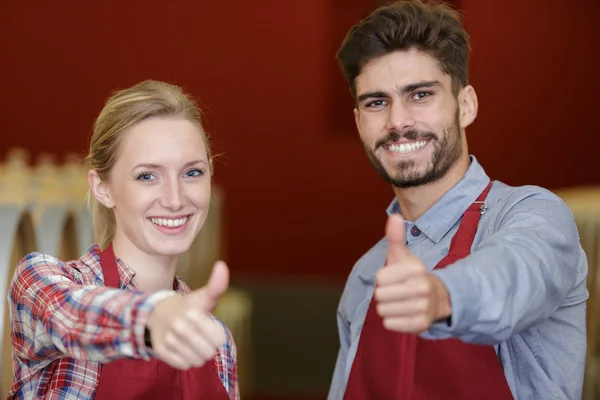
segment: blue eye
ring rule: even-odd
[[[186,177],[197,177],[202,176],[206,173],[202,170],[198,169],[192,169],[185,174]]]
[[[149,182],[155,179],[156,179],[153,174],[147,172],[143,172],[139,174],[138,174],[136,178],[136,180],[138,180],[144,182]]]

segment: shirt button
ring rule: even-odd
[[[421,230],[415,226],[413,226],[411,230],[411,234],[416,237],[420,235],[421,234]]]

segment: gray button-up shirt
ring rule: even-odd
[[[551,192],[536,186],[511,187],[495,180],[487,197],[487,209],[481,218],[470,256],[433,273],[441,279],[449,292],[452,309],[451,326],[444,322],[434,324],[422,337],[443,339],[453,337],[472,343],[494,345],[515,399],[581,399],[586,350],[586,302],[588,295],[586,287],[587,261],[580,244],[572,213],[563,201]],[[415,221],[406,223],[406,236],[410,252],[421,258],[430,271],[448,253],[451,240],[458,228],[463,214],[484,189],[490,180],[474,156],[464,177],[434,205]],[[340,341],[340,348],[328,400],[342,399],[359,341],[364,320],[374,289],[374,274],[384,264],[388,244],[384,238],[366,253],[355,265],[349,277],[340,302],[337,316]],[[387,210],[388,214],[401,212],[395,199]]]

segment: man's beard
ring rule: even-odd
[[[383,178],[387,182],[398,188],[409,188],[424,185],[438,180],[445,176],[448,171],[460,157],[462,150],[462,144],[460,134],[460,130],[459,113],[457,108],[453,124],[444,129],[442,139],[438,138],[433,132],[422,132],[415,130],[409,130],[403,136],[394,130],[389,132],[389,135],[377,142],[374,149],[370,149],[365,146],[366,153],[372,165],[375,169]],[[433,155],[425,170],[421,172],[417,168],[415,161],[411,160],[398,162],[395,167],[395,172],[393,176],[387,172],[382,163],[375,154],[375,151],[387,143],[396,141],[402,138],[415,141],[428,140],[434,146]]]

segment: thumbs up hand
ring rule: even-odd
[[[159,359],[175,368],[186,370],[191,367],[198,367],[211,360],[218,348],[224,344],[226,339],[225,332],[220,324],[209,314],[215,307],[220,296],[227,291],[229,283],[229,273],[225,262],[218,261],[214,266],[209,280],[205,286],[184,296],[170,296],[158,302],[148,318],[147,326],[150,331],[153,351]]]
[[[404,220],[400,215],[394,214],[388,218],[386,233],[388,242],[387,265],[379,270],[376,275],[376,288],[374,293],[378,314],[382,317],[384,326],[388,329],[393,331],[417,334],[428,330],[435,321],[449,317],[451,313],[449,295],[443,283],[434,275],[429,273],[422,260],[410,253],[406,245],[405,233],[406,229]]]

